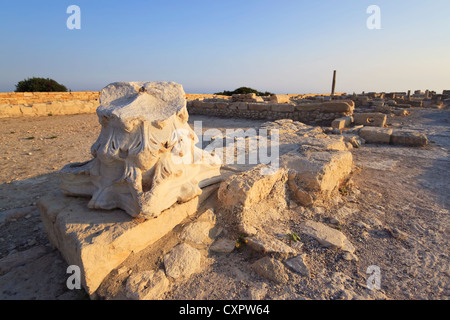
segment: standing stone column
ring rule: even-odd
[[[336,70],[334,70],[333,75],[332,87],[331,94],[331,98],[333,98],[335,94],[336,77]]]

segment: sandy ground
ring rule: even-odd
[[[321,247],[313,240],[304,239],[303,249],[308,255],[311,278],[305,278],[291,272],[288,285],[276,285],[255,274],[247,267],[259,257],[247,248],[225,255],[209,254],[202,263],[202,271],[188,279],[178,281],[172,285],[164,299],[395,299],[448,299],[450,295],[450,267],[448,242],[450,198],[450,111],[443,110],[413,109],[411,116],[388,119],[392,127],[410,128],[427,134],[431,143],[426,148],[413,148],[393,146],[366,145],[353,151],[356,168],[352,176],[357,196],[342,198],[320,209],[302,210],[297,208],[283,212],[289,217],[281,228],[295,232],[301,219],[312,218],[326,223],[335,216],[339,207],[350,206],[356,210],[341,220],[339,227],[357,249],[358,261],[348,261],[342,258],[342,253]],[[35,248],[42,248],[46,253],[26,264],[19,266],[4,274],[0,271],[0,299],[87,299],[83,291],[69,291],[66,286],[66,264],[58,252],[49,245],[35,205],[39,197],[57,191],[57,171],[67,163],[90,160],[90,147],[97,137],[100,129],[96,115],[76,115],[32,118],[0,119],[0,216],[18,208],[24,208],[16,219],[0,223],[0,259],[9,255]],[[203,120],[203,128],[246,128],[258,126],[263,122],[191,116],[190,121]],[[99,289],[99,298],[123,298],[122,288],[127,275],[112,274]],[[144,267],[158,266],[161,262],[153,247],[128,259],[127,264],[134,272]],[[366,288],[367,268],[375,264],[381,268],[381,290],[370,291]],[[162,252],[173,244],[169,234],[162,242],[154,245]],[[391,231],[394,227],[401,232],[402,237],[393,237]],[[146,262],[143,266],[136,263],[143,258]]]

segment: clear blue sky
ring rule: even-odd
[[[54,0],[32,1],[2,1],[0,16],[0,91],[14,91],[16,82],[32,76],[53,78],[73,90],[99,90],[113,81],[175,81],[183,85],[187,93],[209,93],[249,86],[259,90],[285,93],[330,92],[332,71],[338,70],[337,91],[342,92],[428,90],[450,89],[450,0],[323,0],[319,1],[281,0],[174,1],[170,0],[151,1],[137,0],[120,1],[86,0]],[[74,4],[81,8],[81,30],[70,30],[66,28],[67,7]],[[378,5],[381,10],[381,30],[369,30],[366,26],[368,5]]]

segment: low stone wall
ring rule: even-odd
[[[99,105],[98,100],[101,92],[87,91],[81,91],[79,92],[46,92],[0,93],[0,118],[14,117],[31,116],[66,115],[88,113],[94,113]]]
[[[210,94],[192,94],[186,93],[186,97],[187,101],[191,101],[199,99],[199,100],[206,99],[231,99],[231,96],[227,96]]]
[[[225,117],[237,117],[241,118],[274,120],[288,118],[307,123],[331,123],[334,119],[353,114],[354,102],[347,100],[341,100],[329,102],[299,103],[279,103],[282,96],[288,97],[285,101],[300,99],[316,95],[279,95],[271,101],[257,102],[233,101],[232,97],[207,94],[186,94],[189,113]],[[65,115],[88,113],[94,113],[99,105],[100,91],[81,91],[77,92],[50,92],[0,93],[0,118],[30,116]]]
[[[99,91],[79,91],[75,92],[22,92],[0,93],[0,105],[31,105],[37,103],[48,103],[58,101],[67,101],[90,100],[94,100],[99,99],[100,93]]]
[[[86,101],[57,101],[49,103],[35,103],[31,105],[0,105],[0,118],[19,117],[45,116],[62,115],[82,114],[89,113],[95,113],[99,104],[98,100],[88,100]]]
[[[311,124],[326,124],[330,125],[334,119],[352,115],[354,110],[354,103],[350,100],[331,101],[331,102],[294,104],[284,103],[279,104],[265,103],[232,102],[228,101],[188,101],[188,110],[189,114],[203,115],[234,118],[244,118],[258,120],[267,120],[290,119]]]

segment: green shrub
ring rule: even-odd
[[[265,92],[260,92],[254,89],[247,87],[241,87],[237,89],[236,89],[233,91],[225,91],[217,93],[214,94],[216,95],[220,95],[231,96],[234,94],[243,94],[254,93],[258,96],[268,96],[274,94],[267,91]]]
[[[46,78],[38,78],[34,77],[30,78],[20,81],[16,84],[16,88],[15,92],[67,92],[67,88],[63,85],[60,84],[54,80],[49,78],[45,79]]]

